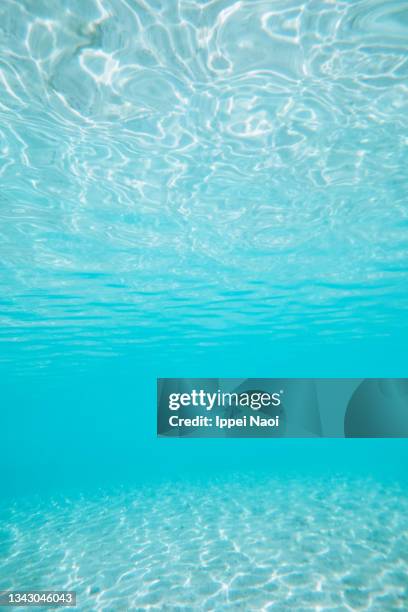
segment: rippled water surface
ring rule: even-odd
[[[403,0],[0,0],[0,589],[76,589],[79,610],[117,612],[128,610],[365,610],[383,612],[408,609],[407,440],[157,439],[156,434],[156,377],[406,376],[408,289],[408,3]]]
[[[236,334],[280,338],[309,334],[328,339],[388,336],[405,329],[407,302],[408,12],[406,2],[391,0],[322,1],[272,0],[91,0],[87,1],[3,0],[0,6],[0,163],[1,337],[7,344],[0,358],[47,364],[57,355],[117,354],[130,344],[158,348],[185,340],[197,347],[231,343]]]

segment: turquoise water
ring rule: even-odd
[[[34,589],[40,584],[55,589],[76,589],[81,610],[267,610],[407,610],[408,530],[408,499],[398,486],[386,487],[367,479],[282,479],[257,477],[225,478],[193,485],[180,482],[128,491],[117,491],[95,497],[78,498],[13,507],[6,518],[6,530],[10,524],[14,535],[8,542],[9,559],[0,566],[6,577],[5,586],[10,589],[22,584]]]
[[[407,375],[408,9],[402,0],[308,1],[284,0],[93,0],[81,1],[3,0],[0,5],[0,483],[0,588],[71,588],[78,591],[80,610],[167,609],[396,610],[407,609],[407,563],[408,443],[404,440],[156,440],[156,377],[403,377]]]

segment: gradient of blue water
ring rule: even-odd
[[[251,469],[360,472],[402,479],[408,461],[405,441],[158,441],[155,437],[155,380],[157,376],[404,376],[407,339],[407,194],[408,180],[407,14],[404,2],[367,0],[354,2],[183,1],[179,2],[103,0],[70,3],[3,0],[0,9],[1,51],[0,128],[1,150],[1,350],[1,465],[4,493],[110,484],[206,471]]]
[[[260,609],[269,604],[285,609],[406,609],[408,440],[156,439],[156,377],[406,377],[408,249],[408,10],[403,0],[86,0],[1,0],[0,17],[0,588],[76,588],[81,610],[126,610],[173,602],[180,609]]]
[[[9,491],[19,495],[28,492],[92,491],[99,486],[108,487],[124,483],[129,485],[183,477],[191,478],[249,471],[281,476],[338,474],[368,477],[380,480],[407,482],[408,445],[406,440],[281,440],[195,439],[169,440],[156,438],[156,375],[181,376],[233,376],[237,372],[255,376],[349,376],[374,373],[402,375],[404,362],[401,355],[392,352],[397,344],[376,343],[372,344],[348,343],[334,349],[300,350],[291,355],[294,345],[285,354],[281,345],[277,355],[258,344],[252,352],[246,344],[238,354],[222,350],[208,354],[211,358],[186,355],[179,363],[156,362],[156,354],[150,354],[150,360],[143,363],[131,355],[102,363],[92,360],[84,373],[68,368],[47,372],[47,376],[25,375],[18,383],[12,378],[2,383],[2,395],[6,409],[1,416],[6,421],[1,449],[3,493]]]

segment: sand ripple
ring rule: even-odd
[[[0,536],[1,549],[0,582],[3,588],[76,589],[79,609],[109,611],[154,609],[185,610],[367,610],[379,612],[408,609],[408,491],[365,480],[285,480],[243,477],[197,484],[180,482],[107,495],[47,502],[23,506],[21,502],[2,512],[5,518]]]

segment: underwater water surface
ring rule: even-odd
[[[400,333],[407,306],[407,246],[408,80],[407,9],[403,1],[197,1],[78,1],[4,0],[0,7],[1,59],[0,100],[2,303],[2,339],[8,347],[0,356],[19,367],[45,366],[61,356],[75,363],[85,355],[112,355],[147,344],[153,351],[175,351],[186,342],[198,348],[234,343],[234,336],[267,336],[270,342],[309,334],[327,342]]]
[[[1,0],[0,11],[0,589],[69,588],[78,591],[79,610],[149,609],[404,610],[408,606],[407,549],[407,440],[165,440],[156,438],[156,377],[405,377],[406,373],[408,290],[408,6],[401,0],[71,0]]]

